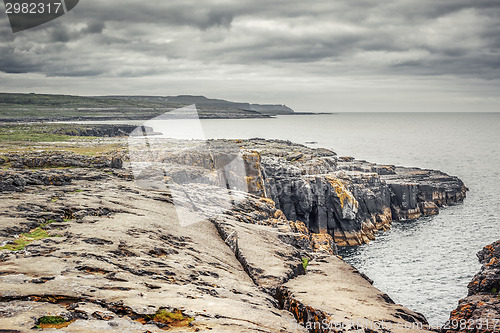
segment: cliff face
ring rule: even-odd
[[[500,319],[500,240],[487,246],[476,255],[483,266],[479,272],[468,285],[468,296],[460,301],[456,310],[452,311],[449,322],[445,326],[443,331],[452,332],[497,332],[500,328],[499,317]]]
[[[302,221],[313,234],[330,234],[339,246],[363,244],[374,238],[377,230],[389,229],[393,220],[415,219],[427,215],[439,214],[439,207],[461,203],[465,197],[467,190],[462,181],[439,171],[381,165],[355,160],[351,158],[338,158],[334,152],[327,149],[313,149],[285,141],[253,140],[213,142],[210,149],[204,148],[183,149],[181,153],[162,152],[163,156],[155,155],[155,160],[170,163],[168,174],[177,181],[181,174],[183,182],[199,181],[200,169],[190,170],[184,166],[200,168],[206,171],[219,170],[240,157],[245,170],[225,170],[237,176],[231,176],[233,188],[273,200],[289,220]],[[220,185],[225,181],[224,177],[210,180],[208,174],[205,181]],[[245,176],[246,185],[241,182],[241,173]]]
[[[254,153],[245,159],[251,172],[249,189],[255,194],[267,197],[276,202],[277,207],[283,211],[288,219],[302,221],[314,233],[327,233],[333,236],[337,245],[355,245],[367,242],[374,237],[376,231],[389,228],[393,220],[415,219],[427,215],[439,214],[439,207],[463,202],[467,190],[462,181],[439,171],[379,165],[350,158],[338,158],[334,152],[326,149],[314,149],[282,141],[251,140],[239,144],[245,149],[253,149]]]
[[[182,96],[170,96],[166,98],[168,102],[177,103],[187,105],[191,104],[195,104],[200,107],[205,106],[216,107],[220,107],[227,108],[227,107],[245,110],[255,111],[260,113],[273,115],[284,114],[293,114],[294,110],[284,105],[268,104],[255,104],[234,102],[218,99],[213,99],[202,96],[180,95]]]
[[[285,105],[269,105],[251,104],[250,107],[251,110],[266,114],[280,115],[293,114],[295,113],[294,110],[289,107]]]
[[[262,157],[261,164],[266,196],[274,200],[289,219],[303,221],[312,231],[331,234],[338,245],[357,245],[373,239],[376,231],[389,228],[393,220],[415,219],[427,215],[437,214],[440,207],[462,202],[466,194],[466,188],[460,180],[438,171],[378,165],[363,161],[358,161],[351,158],[339,158],[331,151],[324,149],[310,149],[306,147],[285,142],[274,141],[261,151]]]

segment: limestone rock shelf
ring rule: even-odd
[[[363,243],[373,236],[375,230],[389,228],[392,218],[412,218],[437,212],[437,206],[453,204],[463,200],[466,190],[461,181],[440,172],[384,166],[338,157],[331,150],[309,148],[283,141],[256,140],[211,142],[208,150],[195,142],[163,142],[161,150],[147,153],[168,166],[158,174],[159,166],[147,164],[134,169],[133,148],[93,157],[64,152],[34,152],[3,154],[0,181],[0,328],[14,332],[25,332],[52,319],[63,322],[65,332],[161,332],[165,331],[260,332],[334,332],[320,324],[324,321],[342,326],[344,331],[385,332],[422,331],[428,328],[423,316],[392,302],[389,297],[372,286],[369,280],[335,255],[337,245]],[[158,176],[170,185],[166,189],[140,183]],[[216,209],[214,203],[224,205],[228,193],[231,205],[226,209]],[[174,196],[178,189],[185,191],[185,197]],[[360,321],[364,326],[352,325]]]

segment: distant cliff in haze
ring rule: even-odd
[[[188,104],[195,104],[199,106],[226,107],[235,108],[243,110],[254,111],[265,114],[273,115],[280,114],[293,114],[294,110],[290,108],[285,105],[275,104],[252,104],[244,102],[233,102],[225,100],[219,99],[211,99],[204,96],[184,95],[177,96],[172,96],[166,97],[166,101],[171,103]]]

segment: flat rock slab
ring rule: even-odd
[[[360,328],[382,332],[386,328],[393,332],[423,331],[425,326],[425,318],[421,315],[391,301],[389,297],[376,288],[354,268],[337,257],[332,256],[315,259],[308,265],[306,274],[289,281],[284,286],[289,292],[289,297],[302,306],[320,310],[329,325],[345,327],[349,330],[356,329],[352,326],[360,324]],[[307,322],[301,324],[306,326]]]
[[[23,251],[13,252],[6,250],[0,251],[0,328],[29,331],[41,316],[56,315],[75,320],[63,331],[68,332],[99,332],[108,330],[127,332],[164,332],[159,326],[153,323],[144,323],[145,316],[152,315],[160,308],[177,309],[187,316],[195,319],[188,327],[180,328],[170,327],[169,331],[264,332],[303,332],[304,330],[290,325],[295,320],[289,312],[275,308],[276,301],[254,284],[212,223],[206,220],[186,228],[181,227],[177,221],[177,211],[173,204],[165,202],[163,193],[143,190],[133,183],[114,178],[104,182],[76,182],[72,185],[88,186],[85,191],[61,194],[56,202],[51,199],[55,191],[62,191],[63,187],[48,188],[39,192],[27,192],[5,195],[0,201],[2,228],[13,229],[15,224],[31,226],[27,216],[35,220],[46,210],[58,211],[58,207],[85,209],[105,208],[113,213],[103,216],[92,216],[87,219],[65,219],[48,226],[50,235],[61,235],[32,242]],[[22,215],[16,208],[23,203],[44,208],[40,211],[29,209]]]

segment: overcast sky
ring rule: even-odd
[[[157,1],[121,0],[82,0],[72,11],[56,20],[31,30],[13,34],[3,9],[0,15],[0,91],[97,95],[121,94],[136,95],[163,95],[194,94],[239,101],[286,104],[298,111],[336,112],[351,111],[500,111],[500,0],[324,0],[320,1],[270,0],[179,0]]]

